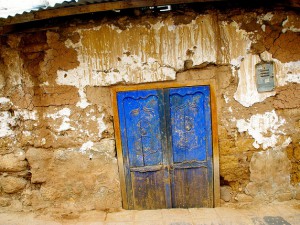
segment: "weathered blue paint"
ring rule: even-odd
[[[160,115],[158,101],[157,91],[147,91],[141,92],[136,92],[130,94],[132,96],[123,98],[125,122],[126,124],[127,142],[127,146],[129,150],[129,159],[130,167],[135,167],[155,165],[162,164],[162,142],[160,124]]]
[[[172,139],[173,161],[174,163],[193,160],[200,161],[206,160],[207,152],[202,150],[206,148],[206,140],[210,138],[211,134],[206,130],[210,130],[210,115],[206,119],[205,112],[211,113],[206,109],[210,109],[204,106],[209,104],[209,90],[205,87],[200,88],[192,88],[170,89],[171,122],[172,126]],[[208,123],[206,124],[208,118]]]
[[[197,87],[174,88],[169,90],[170,112],[170,123],[171,135],[170,137],[172,153],[171,163],[172,171],[172,203],[173,207],[180,207],[184,208],[191,207],[213,207],[213,193],[212,178],[213,180],[212,165],[211,114],[210,105],[210,91],[208,86],[199,86]]]
[[[211,130],[210,91],[208,86],[191,87],[153,90],[146,90],[119,92],[117,95],[124,161],[128,202],[129,208],[140,209],[180,207],[213,207],[212,176],[212,153]]]
[[[169,173],[165,173],[166,157],[163,153],[166,152],[166,143],[165,126],[163,104],[162,90],[146,90],[140,91],[119,92],[117,95],[120,123],[125,170],[127,195],[129,208],[141,209],[146,208],[163,208],[170,207],[170,200],[167,199],[166,194],[170,188],[170,184],[163,182],[164,180],[168,180]]]

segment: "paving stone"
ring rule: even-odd
[[[222,224],[221,220],[220,220],[213,218],[210,219],[208,218],[204,219],[200,219],[199,221],[196,221],[192,224],[197,225],[224,225],[226,224]]]
[[[298,209],[296,209],[292,207],[288,207],[288,208],[284,205],[274,205],[272,208],[276,209],[278,212],[281,212],[277,215],[284,215],[285,217],[290,216],[294,216],[298,214],[300,214],[300,210]],[[299,223],[300,225],[300,220]]]
[[[194,225],[192,223],[188,222],[172,222],[168,223],[168,225]]]
[[[188,209],[190,214],[192,218],[214,218],[218,217],[218,216],[214,208],[191,208],[193,209]]]
[[[266,216],[263,218],[266,224],[271,225],[291,225],[291,224],[281,217],[279,216]]]
[[[221,218],[221,224],[228,225],[252,225],[253,223],[251,219],[246,217],[233,217],[231,218],[227,217],[225,218]]]
[[[192,218],[188,210],[186,209],[164,209],[162,210],[163,220],[168,224],[169,224],[173,222],[188,222],[188,223],[192,222]]]
[[[107,222],[103,224],[107,225],[134,225],[134,223],[132,222]]]
[[[159,221],[138,221],[133,224],[135,225],[164,225],[165,223],[161,220]]]
[[[151,221],[162,220],[162,211],[160,210],[143,210],[141,211],[135,211],[134,216],[134,220],[137,221]]]
[[[78,222],[80,223],[76,223],[76,225],[104,225],[104,222]]]
[[[289,222],[294,225],[299,225],[300,223],[300,214],[296,214],[296,215],[285,217],[284,218]]]
[[[109,213],[108,212],[107,217],[105,221],[108,222],[129,222],[134,220],[134,212],[136,211],[130,210],[123,210],[125,211],[117,212]]]
[[[254,217],[252,218],[251,218],[254,225],[266,225],[263,221],[263,219],[258,217]]]
[[[281,212],[276,209],[275,207],[271,206],[259,206],[261,207],[257,207],[257,215],[258,217],[271,216],[276,216],[281,215]]]
[[[229,208],[222,207],[224,208],[219,207],[217,208],[215,208],[215,210],[217,214],[221,219],[224,218],[230,218],[234,217],[238,218],[244,216],[239,212],[240,211],[235,209]]]

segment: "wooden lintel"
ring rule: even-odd
[[[206,2],[211,2],[226,1],[224,0],[129,0],[125,1],[107,2],[80,6],[76,6],[68,7],[38,11],[27,14],[17,15],[14,17],[10,17],[6,19],[0,19],[0,27],[15,24],[25,23],[28,22],[41,20],[54,18],[59,17],[75,15],[97,12],[113,10],[117,10],[133,8],[146,7],[166,5],[179,4],[189,3]]]

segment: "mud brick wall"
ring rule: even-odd
[[[113,19],[105,18],[86,21],[74,20],[60,28],[12,34],[1,37],[0,64],[0,210],[35,210],[70,213],[95,209],[104,210],[115,210],[121,207],[120,187],[115,145],[110,89],[113,85],[120,84],[124,85],[141,83],[212,79],[216,81],[220,162],[221,195],[222,203],[244,204],[300,199],[300,143],[300,44],[300,16],[295,12],[283,10],[270,11],[258,10],[251,11],[235,10],[228,12],[213,10],[200,13],[187,9],[185,11],[164,13],[156,17],[151,15],[135,16],[121,16]],[[270,92],[258,93],[256,88],[255,65],[262,61],[273,61],[275,68],[276,89]]]

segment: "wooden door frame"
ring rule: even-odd
[[[116,85],[111,88],[111,96],[113,111],[115,136],[117,152],[117,157],[120,177],[121,197],[122,195],[123,208],[128,209],[128,204],[126,188],[124,168],[123,161],[123,155],[121,139],[121,133],[119,121],[119,117],[117,99],[117,93],[127,91],[146,90],[153,89],[174,88],[198,86],[209,86],[210,88],[211,117],[212,129],[212,134],[213,168],[213,183],[214,207],[220,206],[220,190],[219,167],[219,159],[218,136],[217,109],[216,101],[215,86],[215,80],[208,80],[200,81],[189,81],[179,82],[175,81],[161,82],[155,82],[143,84],[129,85]]]

